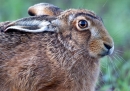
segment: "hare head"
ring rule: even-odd
[[[62,14],[58,16],[58,21],[60,24],[59,30],[61,30],[64,37],[64,38],[69,37],[71,42],[72,44],[72,42],[79,45],[85,48],[88,52],[91,57],[99,58],[104,56],[112,54],[114,49],[114,45],[113,41],[111,37],[108,33],[104,26],[101,18],[97,16],[92,12],[88,10],[80,9],[79,10],[75,9],[69,9],[71,10],[67,10],[61,13]]]
[[[50,9],[45,11],[53,12],[53,14],[51,13],[45,12],[44,9],[44,5],[48,7],[50,6],[47,4],[37,4],[39,5],[34,5],[34,6],[29,8],[29,12],[34,14],[39,16],[35,16],[21,19],[13,22],[9,24],[5,27],[5,31],[7,31],[11,29],[13,29],[25,32],[36,32],[34,33],[48,31],[57,33],[59,35],[59,39],[64,45],[66,47],[70,50],[75,50],[81,48],[85,49],[89,54],[90,57],[98,58],[103,57],[103,56],[112,54],[114,49],[114,44],[113,40],[105,28],[101,18],[97,16],[91,11],[84,9],[71,9],[63,11],[56,7],[51,5],[52,8],[48,8]],[[40,15],[38,11],[37,13],[37,8],[40,8],[38,7],[42,7],[39,9],[43,9],[43,11],[41,10]],[[54,8],[53,10],[51,9]],[[58,16],[56,15],[59,14]],[[56,11],[58,12],[55,12]],[[36,11],[36,14],[35,13]]]

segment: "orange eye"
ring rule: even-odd
[[[81,28],[87,28],[88,26],[88,22],[85,20],[81,20],[78,22],[78,26]]]

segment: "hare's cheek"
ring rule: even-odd
[[[89,53],[90,56],[95,58],[99,58],[105,55],[102,54],[104,54],[103,51],[103,42],[100,40],[93,40],[91,41],[90,41],[88,49]]]

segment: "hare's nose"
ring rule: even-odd
[[[112,54],[114,50],[114,46],[112,45],[111,45],[104,43],[104,46],[106,50],[106,55],[111,55]]]

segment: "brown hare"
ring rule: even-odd
[[[95,91],[95,85],[98,78],[99,73],[100,69],[100,63],[99,59],[107,55],[112,55],[114,48],[114,44],[113,40],[105,28],[102,21],[100,17],[96,16],[93,12],[85,9],[70,9],[64,11],[53,5],[44,3],[40,3],[29,8],[29,14],[33,16],[26,18],[21,19],[11,22],[5,22],[0,24],[0,83],[0,91]]]

